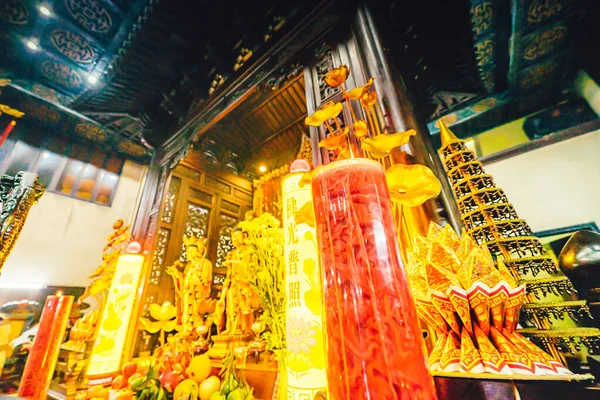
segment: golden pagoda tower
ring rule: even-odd
[[[521,325],[525,327],[521,332],[564,362],[573,357],[584,363],[589,352],[596,353],[600,350],[600,329],[593,328],[594,324],[586,300],[578,300],[577,293],[569,279],[562,273],[554,259],[547,254],[541,242],[535,237],[526,221],[519,217],[503,190],[495,185],[492,176],[486,173],[473,151],[467,148],[464,141],[457,138],[440,119],[439,123],[442,146],[439,151],[455,196],[466,232],[479,244],[487,247],[496,262],[501,261],[507,266],[518,281],[526,284],[526,300],[521,313]]]

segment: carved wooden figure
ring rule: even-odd
[[[176,294],[176,302],[178,322],[183,325],[183,331],[190,333],[194,327],[203,322],[199,313],[199,303],[210,296],[212,277],[212,263],[205,258],[207,250],[206,246],[207,238],[184,237],[187,262],[184,268],[182,262],[177,262],[166,270],[173,278]]]

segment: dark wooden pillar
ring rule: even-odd
[[[413,102],[402,77],[396,68],[389,65],[373,17],[367,7],[360,7],[357,12],[357,19],[354,25],[355,34],[358,40],[367,75],[375,78],[375,87],[378,92],[385,122],[397,131],[404,131],[410,129],[414,129],[418,132],[402,150],[414,158],[414,162],[426,165],[434,171],[442,183],[442,189],[439,199],[445,211],[444,216],[457,232],[461,232],[462,224],[457,206],[450,186],[447,180],[443,165],[432,143],[430,134],[424,121],[414,107]],[[431,201],[428,207],[437,208]],[[399,163],[406,161],[398,159]],[[436,208],[435,214],[439,213]]]

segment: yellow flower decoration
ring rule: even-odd
[[[372,89],[363,94],[360,99],[361,105],[366,108],[368,108],[372,107],[376,104],[377,100],[377,95],[376,90]]]
[[[394,148],[407,144],[411,136],[415,135],[416,131],[411,129],[411,130],[404,132],[400,132],[392,134],[383,134],[370,138],[365,138],[362,142],[362,149],[370,152],[373,157],[378,158],[382,158],[390,154]]]
[[[374,82],[374,78],[370,78],[368,82],[362,87],[356,88],[349,91],[346,94],[349,98],[353,100],[357,100],[361,99],[364,94],[370,91],[372,86]]]
[[[439,195],[441,188],[441,183],[432,171],[426,166],[419,164],[410,165],[396,164],[389,168],[386,172],[386,180],[392,200],[406,206],[414,207],[420,205],[431,198]]]
[[[326,75],[324,79],[327,84],[331,87],[337,87],[344,83],[347,79],[349,72],[349,68],[345,65],[333,69],[329,71]]]
[[[362,138],[368,135],[368,130],[366,121],[362,120],[358,120],[354,125],[353,127],[354,129],[354,133],[357,138]]]
[[[122,320],[119,317],[117,313],[115,308],[116,308],[115,304],[111,302],[107,307],[107,316],[102,325],[103,330],[108,331],[117,331],[122,324]]]
[[[155,304],[151,304],[149,308],[150,315],[157,321],[151,321],[147,318],[143,318],[140,320],[146,331],[152,334],[161,331],[167,332],[177,329],[176,320],[177,310],[175,306],[171,305],[168,301],[161,305]]]
[[[348,127],[345,127],[342,133],[335,135],[331,135],[325,139],[319,142],[319,147],[324,147],[328,150],[332,150],[341,149],[347,146]]]
[[[332,101],[323,106],[320,110],[318,110],[312,115],[305,118],[305,124],[312,126],[319,126],[330,119],[336,118],[341,112],[343,108],[342,103],[336,103]]]
[[[306,321],[302,318],[295,318],[293,317],[288,320],[286,325],[287,331],[287,335],[288,349],[293,353],[300,353],[309,354],[311,351],[311,347],[317,346],[317,332],[316,327],[312,326],[310,321]]]

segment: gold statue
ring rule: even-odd
[[[212,274],[212,263],[206,259],[207,248],[206,246],[207,238],[184,237],[184,242],[186,249],[186,254],[187,262],[184,268],[182,261],[177,261],[165,271],[173,277],[176,294],[177,319],[178,323],[183,325],[183,332],[187,333],[191,333],[193,329],[198,323],[202,323],[199,313],[199,306],[202,301],[210,296],[211,292]]]
[[[242,231],[236,231],[232,233],[232,243],[235,249],[228,253],[225,263],[228,267],[227,275],[221,292],[220,301],[225,301],[226,325],[224,333],[227,334],[246,333],[251,332],[251,327],[254,321],[254,304],[256,296],[253,289],[248,282],[248,258],[250,254],[247,246],[244,241],[244,235]]]

